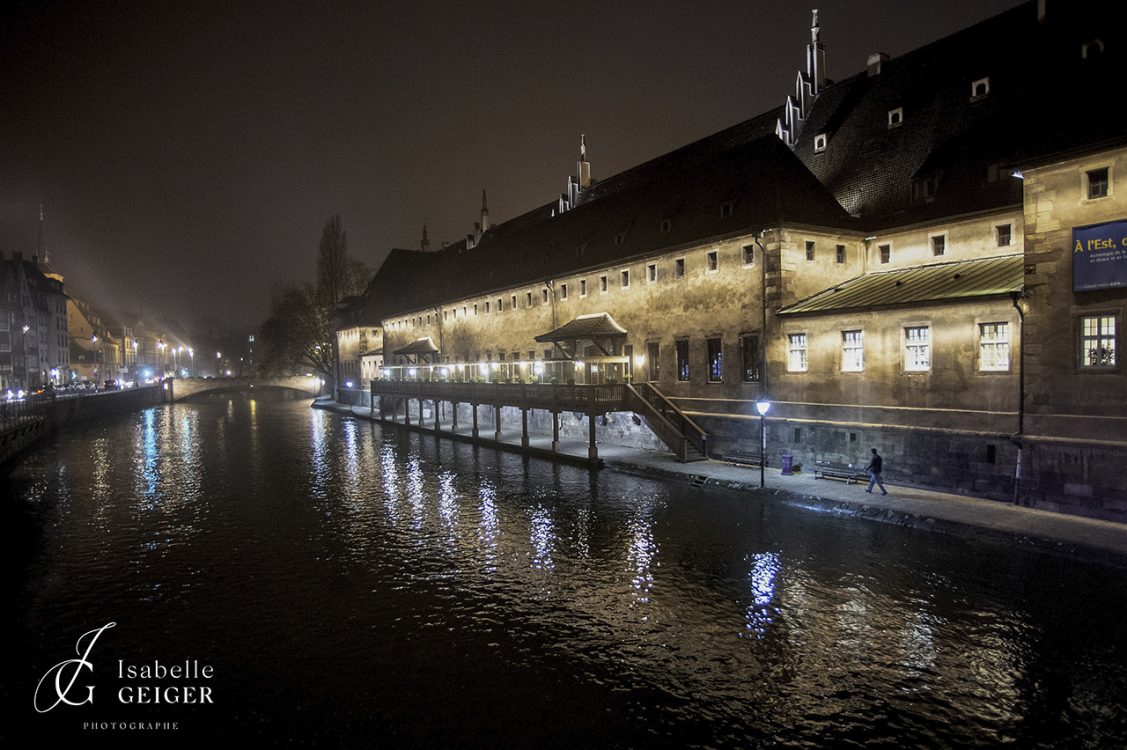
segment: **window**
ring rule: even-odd
[[[660,342],[652,341],[646,343],[646,355],[648,363],[649,375],[649,380],[655,382],[660,379]]]
[[[790,372],[806,372],[808,367],[807,348],[807,335],[804,333],[796,333],[794,334],[788,334],[788,349],[787,370]]]
[[[516,310],[517,306],[517,297],[514,293],[511,297],[510,309]]]
[[[740,352],[742,376],[743,382],[758,382],[760,378],[760,337],[755,334],[740,335]]]
[[[731,201],[725,201],[720,204],[720,214],[721,218],[725,218],[731,216],[733,213],[734,207],[734,203]]]
[[[979,324],[979,371],[1008,371],[1010,367],[1010,357],[1009,324],[1005,322]]]
[[[653,282],[657,280],[657,268],[656,264],[647,264],[647,279],[649,282]]]
[[[891,251],[891,246],[887,244],[878,245],[879,256],[881,265],[890,263]]]
[[[687,382],[690,378],[689,351],[689,342],[685,339],[680,339],[675,342],[676,352],[676,370],[677,380],[681,382]]]
[[[814,153],[820,153],[825,151],[827,146],[828,136],[824,133],[815,136],[814,141]]]
[[[672,227],[672,223],[670,219],[662,219],[660,226],[660,231],[663,233],[669,233]]]
[[[1097,199],[1109,196],[1109,169],[1106,167],[1085,172],[1086,194],[1088,199]]]
[[[464,305],[463,308],[463,317],[468,317],[468,306]]]
[[[608,276],[604,274],[600,276],[600,292],[608,292]]]
[[[626,234],[623,232],[618,232],[614,238],[614,242],[616,246],[620,246],[624,244]]]
[[[448,319],[448,312],[447,310],[443,310],[443,319],[444,321]]]
[[[905,327],[904,360],[904,367],[905,371],[917,372],[930,370],[930,328],[927,326]]]
[[[1012,245],[1012,224],[1004,224],[995,226],[995,235],[998,247],[1007,247]]]
[[[547,303],[549,300],[549,289],[545,287],[541,290],[542,292],[542,303]]]
[[[718,269],[718,251],[711,251],[706,254],[707,268],[707,272],[716,272]]]
[[[816,243],[813,241],[806,240],[805,243],[805,259],[808,261],[812,261],[815,259]]]
[[[888,111],[888,128],[891,129],[900,126],[903,121],[903,112],[902,108],[896,108]]]
[[[1086,316],[1081,319],[1081,367],[1086,368],[1110,368],[1117,366],[1116,353],[1116,316],[1106,315],[1097,316]]]
[[[844,264],[846,261],[846,246],[840,244],[836,245],[835,252],[835,257],[836,263],[840,264]]]
[[[487,300],[484,304],[484,311],[486,314],[490,313],[491,305],[492,304],[488,301]],[[429,324],[429,319],[428,322]]]
[[[742,249],[743,263],[745,266],[754,264],[755,250],[755,245],[746,245]]]
[[[674,278],[683,278],[685,274],[685,258],[679,258],[674,261]]]
[[[933,256],[942,256],[945,254],[946,240],[946,235],[936,235],[931,237],[931,245]]]
[[[863,330],[849,330],[842,332],[842,363],[841,368],[843,372],[863,372],[864,366]]]
[[[568,297],[568,284],[564,283],[560,285],[560,298],[565,301]]]
[[[583,297],[587,296],[587,283],[586,279],[582,279],[584,280],[580,280],[580,296]]]
[[[987,77],[972,82],[971,100],[974,101],[984,98],[989,94],[990,86],[990,79]]]
[[[630,270],[622,270],[621,273],[621,287],[625,288],[629,287],[630,283]]]
[[[722,340],[718,337],[711,337],[706,340],[707,345],[708,367],[708,382],[713,383],[719,383],[723,382],[723,363]]]

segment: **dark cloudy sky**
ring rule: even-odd
[[[831,79],[861,71],[869,52],[903,53],[1017,4],[1014,0],[822,0],[810,3],[745,1],[560,2],[157,2],[135,3],[5,3],[0,11],[0,250],[35,252],[38,202],[45,203],[49,257],[71,286],[105,306],[165,312],[189,322],[207,312],[250,327],[266,315],[271,286],[311,277],[320,229],[328,216],[340,213],[353,254],[375,267],[390,247],[416,247],[425,220],[433,242],[454,241],[472,230],[484,186],[495,223],[551,201],[563,190],[584,132],[595,177],[617,172],[781,104],[802,64],[812,5],[818,5]]]

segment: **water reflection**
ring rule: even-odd
[[[781,569],[779,557],[776,552],[765,552],[752,555],[748,581],[750,593],[750,602],[746,610],[746,632],[756,638],[763,638],[767,633],[769,627],[779,611],[776,601],[776,581]]]

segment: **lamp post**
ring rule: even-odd
[[[755,404],[756,409],[760,416],[761,436],[761,458],[760,462],[761,470],[760,484],[761,488],[765,487],[766,438],[766,416],[771,407],[771,403],[765,395],[760,395]]]

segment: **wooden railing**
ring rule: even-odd
[[[616,411],[628,411],[626,387],[622,384],[585,385],[408,381],[380,381],[371,382],[371,395],[497,406],[510,406],[526,409],[542,409],[555,412],[572,411],[595,415]]]
[[[632,386],[627,386],[627,393],[630,410],[641,416],[649,428],[674,454],[680,461],[688,461],[688,438],[671,422]]]
[[[677,407],[651,383],[642,383],[637,390],[639,396],[658,412],[677,429],[702,456],[707,456],[707,433]]]

